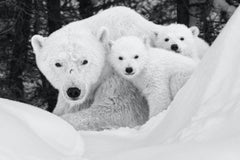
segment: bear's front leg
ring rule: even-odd
[[[157,87],[155,85],[155,87],[151,89],[151,93],[149,94],[147,98],[149,106],[149,114],[150,118],[157,115],[161,112],[167,109],[168,109],[168,107],[171,102],[171,92],[170,94],[168,83],[162,83],[161,85]]]
[[[93,104],[88,108],[74,113],[70,113],[62,115],[61,117],[71,124],[72,124],[75,129],[80,130],[99,130],[115,128],[124,127],[133,127],[144,124],[148,119],[149,109],[146,100],[142,97],[137,89],[131,84],[125,80],[116,75],[113,75],[101,84],[96,92]]]
[[[193,72],[193,70],[191,71],[185,71],[184,73],[184,71],[173,74],[170,78],[170,89],[172,97],[173,100],[174,98],[178,92],[185,84],[191,76]]]
[[[97,131],[107,129],[113,128],[117,128],[121,126],[127,126],[123,123],[129,118],[123,119],[119,118],[122,117],[124,117],[121,112],[115,111],[111,109],[115,107],[113,106],[108,106],[94,105],[87,109],[74,113],[70,113],[62,115],[61,117],[69,123],[77,130],[93,130]],[[131,115],[127,114],[124,116],[128,117]],[[129,121],[129,125],[131,124]]]

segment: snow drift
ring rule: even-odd
[[[0,99],[0,160],[57,160],[55,159],[74,160],[79,159],[83,152],[83,143],[81,138],[73,128],[69,124],[65,122],[61,119],[54,115],[42,110],[32,106],[4,99]]]
[[[224,29],[211,47],[196,71],[188,82],[180,91],[170,106],[168,110],[151,119],[143,126],[137,129],[122,128],[117,130],[98,132],[77,132],[69,125],[59,118],[44,111],[19,103],[1,99],[0,102],[0,159],[64,159],[68,160],[81,159],[82,156],[92,160],[96,159],[133,160],[153,160],[157,159],[172,160],[180,159],[189,160],[240,160],[240,154],[240,115],[240,34],[239,30],[240,26],[240,8],[238,8]],[[81,136],[84,141],[84,148]],[[83,147],[85,151],[83,154]]]
[[[153,160],[161,158],[165,160],[172,159],[219,159],[240,159],[240,127],[238,124],[240,120],[240,47],[240,34],[239,30],[240,26],[240,8],[238,8],[210,49],[196,71],[188,82],[178,94],[166,113],[160,114],[151,120],[137,131],[129,129],[121,129],[116,131],[94,132],[82,132],[85,142],[85,147],[86,151],[85,156],[94,159],[118,159],[136,159],[140,160],[149,159]]]

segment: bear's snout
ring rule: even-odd
[[[87,88],[86,84],[81,83],[76,81],[72,81],[65,83],[65,84],[61,90],[60,89],[60,94],[62,94],[66,101],[72,104],[81,104],[85,99],[88,92],[88,88]]]
[[[81,92],[82,91],[78,88],[76,87],[72,87],[67,89],[67,94],[70,98],[75,100],[76,99],[80,96]]]
[[[179,49],[178,45],[176,44],[172,44],[171,46],[171,50],[176,51]]]
[[[126,73],[129,74],[133,74],[133,68],[131,67],[127,67],[125,70]]]

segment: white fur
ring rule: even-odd
[[[160,31],[162,32],[156,32],[154,35],[152,45],[158,48],[163,48],[168,50],[172,50],[171,47],[174,43],[175,44],[177,45],[179,49],[175,52],[191,58],[198,62],[199,61],[200,61],[209,46],[208,45],[205,41],[198,37],[199,33],[199,29],[198,28],[194,26],[189,28],[186,26],[182,24],[172,24],[168,26],[164,26],[164,29]],[[180,39],[183,38],[183,40]]]
[[[113,42],[108,59],[111,64],[119,74],[133,83],[142,93],[146,98],[148,102],[150,109],[150,117],[154,116],[167,108],[174,97],[177,91],[180,89],[190,76],[194,70],[196,63],[191,59],[180,55],[169,53],[171,52],[163,49],[151,48],[148,46],[147,41],[143,40],[143,41],[136,37],[132,36],[127,36],[119,39]],[[129,74],[124,70],[128,67],[133,67],[133,74]],[[122,56],[122,60],[118,59]]]
[[[54,114],[61,115],[71,112],[76,105],[79,111],[84,108],[90,108],[84,111],[86,113],[79,116],[80,113],[63,117],[65,119],[75,126],[75,128],[81,129],[84,122],[84,126],[94,126],[103,127],[103,124],[108,124],[108,128],[114,121],[114,125],[122,126],[126,124],[130,125],[143,124],[146,118],[136,121],[136,114],[139,114],[143,111],[136,111],[134,107],[130,112],[129,110],[130,106],[136,106],[140,108],[139,106],[143,105],[142,101],[135,104],[135,101],[129,102],[126,99],[126,104],[119,104],[124,102],[117,100],[125,96],[125,95],[111,95],[115,98],[111,99],[114,105],[109,105],[109,99],[108,90],[116,90],[119,85],[109,84],[112,85],[105,88],[101,87],[103,83],[108,82],[112,79],[114,79],[114,84],[116,79],[122,83],[123,79],[109,77],[114,76],[105,60],[106,50],[104,44],[108,34],[111,41],[125,35],[132,35],[140,37],[144,36],[148,36],[154,32],[154,31],[161,30],[161,26],[155,24],[146,20],[140,15],[131,9],[124,7],[114,7],[101,12],[94,16],[80,21],[73,22],[58,30],[53,33],[48,37],[44,38],[42,36],[38,35],[33,36],[31,41],[36,57],[38,67],[55,88],[59,90],[58,102],[54,110]],[[81,89],[81,96],[74,100],[68,97],[66,92],[69,87],[76,87]],[[124,82],[122,88],[130,93],[136,90],[129,88],[129,85]],[[102,100],[96,101],[96,94],[102,92],[106,94],[101,96]],[[88,60],[88,64],[82,65],[83,60]],[[56,67],[55,63],[61,63],[62,67]],[[104,115],[102,111],[108,110],[109,114]],[[135,92],[134,98],[138,99],[139,97]],[[144,114],[137,117],[146,117]],[[124,108],[127,111],[123,114]],[[104,92],[97,89],[101,88]],[[119,94],[123,93],[120,89]],[[109,32],[105,32],[108,28]],[[124,114],[124,118],[120,117]],[[119,106],[125,106],[125,108],[121,107]],[[101,121],[105,118],[104,122]],[[93,109],[95,110],[93,115]],[[128,119],[128,121],[123,120]]]
[[[71,23],[50,35],[48,38],[44,38],[39,35],[32,36],[32,44],[36,58],[37,63],[39,68],[44,74],[54,87],[58,89],[68,103],[82,103],[90,92],[91,88],[99,81],[105,62],[105,51],[103,45],[105,35],[104,29],[108,27],[109,33],[109,38],[113,40],[124,35],[129,35],[142,36],[151,34],[154,31],[158,30],[162,27],[148,21],[132,10],[125,7],[115,7],[115,8],[106,10],[94,16],[84,20]],[[78,101],[73,101],[66,96],[66,89],[74,86],[79,88],[83,91],[82,94]],[[58,62],[63,63],[63,67],[59,69],[53,65]],[[85,66],[81,66],[81,62],[86,59],[90,62]],[[74,74],[70,74],[70,70],[74,70]]]

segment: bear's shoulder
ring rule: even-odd
[[[114,72],[108,76],[98,87],[95,94],[93,106],[97,105],[98,106],[100,105],[105,107],[105,109],[107,105],[109,107],[109,111],[114,112],[118,112],[118,111],[123,114],[123,118],[125,118],[125,119],[123,123],[128,120],[129,125],[132,126],[137,125],[144,124],[148,119],[149,110],[147,102],[138,89],[130,82],[126,80],[116,73]],[[124,116],[125,113],[130,114],[132,115],[130,116]]]
[[[187,70],[191,70],[196,67],[197,63],[192,59],[188,57],[178,54],[174,52],[163,49],[156,48],[152,48],[150,51],[149,55],[151,55],[150,61],[149,63],[159,67],[161,66],[165,68],[168,72],[175,72],[183,70],[183,71]]]

